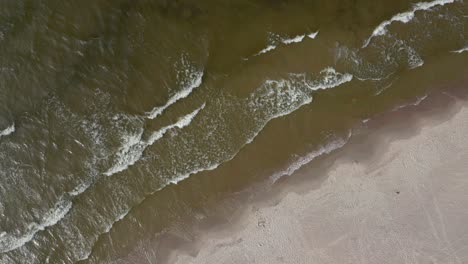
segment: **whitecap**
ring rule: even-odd
[[[148,114],[147,112],[147,118],[152,119],[156,118],[158,116],[163,113],[164,110],[181,99],[185,98],[191,94],[193,90],[197,88],[202,84],[202,80],[204,73],[203,71],[198,71],[193,74],[193,76],[183,89],[177,92],[169,98],[165,105],[158,107],[153,108]]]
[[[316,91],[314,90],[319,90],[333,88],[339,86],[344,83],[349,82],[353,79],[353,75],[352,75],[348,73],[344,73],[344,74],[336,72],[337,71],[333,68],[330,67],[326,68],[320,72],[321,79],[307,84],[310,89]]]
[[[6,136],[7,136],[15,132],[15,125],[13,122],[13,124],[3,130],[0,131],[0,138]]]
[[[311,33],[307,35],[309,38],[314,39],[318,36],[319,32],[320,31],[316,31],[316,32]]]
[[[294,43],[298,43],[303,41],[306,36],[312,39],[315,39],[317,36],[319,32],[320,31],[317,31],[312,33],[301,35],[297,35],[296,37],[290,38],[280,38],[281,43],[288,45]],[[274,44],[270,44],[265,48],[255,54],[254,55],[254,56],[258,56],[269,52],[277,48],[278,46]]]
[[[264,54],[271,51],[275,49],[277,47],[274,45],[269,45],[269,46],[263,49],[254,55],[254,56],[258,56],[262,54]]]
[[[156,141],[163,137],[167,131],[174,128],[178,128],[180,129],[185,127],[189,125],[192,121],[205,106],[207,104],[203,103],[200,107],[196,109],[192,112],[182,117],[175,123],[168,126],[162,128],[151,135],[148,140],[147,145],[151,145]]]
[[[468,51],[468,46],[467,46],[463,48],[458,50],[450,51],[453,53],[458,53],[458,54]]]
[[[254,140],[271,120],[288,115],[297,110],[301,107],[312,102],[312,96],[305,94],[301,91],[288,89],[291,87],[297,85],[303,85],[310,91],[314,91],[322,89],[328,89],[337,87],[352,80],[353,76],[350,74],[336,72],[334,68],[329,67],[321,71],[317,80],[311,81],[305,80],[305,75],[301,74],[291,74],[291,80],[267,80],[262,88],[271,86],[278,87],[284,86],[289,88],[281,92],[281,96],[286,98],[289,101],[295,101],[299,103],[295,104],[292,104],[287,108],[277,113],[271,115],[263,121],[259,128],[246,141],[244,145],[240,147],[238,151],[233,154],[228,158],[219,163],[212,164],[208,167],[194,170],[188,174],[180,175],[170,180],[169,183],[176,184],[185,179],[189,178],[190,175],[203,171],[213,170],[222,164],[231,160],[246,146],[252,143]],[[278,107],[278,102],[276,98],[274,100]],[[264,90],[265,93],[269,93],[272,91]],[[256,105],[254,104],[249,107],[256,107]],[[298,83],[297,79],[301,80]]]
[[[82,193],[89,187],[91,186],[91,181],[86,181],[88,182],[84,182],[75,187],[73,190],[68,192],[69,195],[73,196],[77,196]]]
[[[59,221],[69,212],[72,206],[72,202],[68,200],[57,202],[54,208],[51,208],[44,216],[40,223],[30,223],[25,234],[21,235],[3,232],[0,238],[0,253],[8,252],[18,248],[31,241],[37,232],[45,230],[47,227],[55,225]]]
[[[434,7],[438,6],[442,6],[448,4],[453,3],[457,0],[437,0],[430,2],[424,2],[416,3],[410,11],[403,12],[398,14],[394,16],[389,20],[384,21],[375,28],[371,35],[364,43],[363,48],[367,47],[370,43],[373,38],[377,36],[384,36],[387,32],[387,27],[394,22],[408,23],[414,18],[415,12],[420,11],[428,10]]]
[[[281,42],[284,44],[288,45],[289,44],[302,42],[305,37],[305,35],[298,35],[298,36],[291,38],[282,39]]]
[[[140,130],[135,134],[124,135],[122,139],[123,142],[121,147],[117,153],[117,161],[109,170],[104,173],[104,175],[109,176],[122,171],[126,169],[140,159],[142,155],[144,148],[146,148],[145,144],[142,140],[142,136],[144,131],[141,127]]]
[[[177,122],[164,127],[152,133],[147,140],[142,140],[143,130],[142,128],[135,134],[128,135],[123,138],[123,145],[119,150],[117,154],[117,162],[109,169],[103,175],[110,176],[125,170],[130,166],[134,165],[142,156],[145,149],[149,146],[153,144],[158,140],[162,138],[168,131],[174,128],[183,128],[189,125],[192,121],[205,106],[205,103],[200,106],[192,112],[180,118]]]

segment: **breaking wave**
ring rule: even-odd
[[[0,138],[6,136],[7,136],[15,132],[15,124],[13,124],[3,130],[0,131]]]
[[[47,212],[39,223],[30,223],[25,234],[19,235],[11,233],[4,232],[0,233],[0,253],[4,253],[13,250],[22,246],[26,243],[32,240],[36,233],[56,224],[59,221],[69,212],[72,206],[72,202],[67,200],[65,201],[60,201],[52,208]]]
[[[143,127],[135,134],[129,135],[123,138],[123,145],[120,149],[117,154],[117,162],[108,170],[103,175],[110,176],[114,174],[126,170],[130,166],[135,164],[142,156],[145,149],[149,146],[153,144],[158,140],[164,136],[170,129],[177,128],[181,129],[182,128],[188,126],[191,122],[205,106],[205,102],[204,104],[192,112],[180,118],[176,123],[168,125],[151,134],[147,141],[142,139],[143,133]]]
[[[265,48],[255,54],[254,56],[258,56],[269,52],[272,51],[278,47],[281,43],[285,45],[302,42],[306,37],[311,38],[309,39],[314,39],[318,36],[319,32],[320,31],[315,31],[317,32],[310,33],[308,34],[298,35],[292,38],[280,38],[280,43],[275,42],[269,45]]]
[[[434,7],[438,6],[442,6],[448,4],[453,3],[457,0],[436,0],[431,2],[422,2],[416,3],[410,11],[403,12],[398,14],[394,16],[390,19],[383,22],[376,27],[369,38],[364,42],[363,47],[364,48],[368,46],[373,38],[379,36],[384,36],[387,32],[387,27],[394,22],[408,23],[414,18],[415,12],[429,10]]]
[[[458,53],[458,54],[468,51],[468,46],[467,46],[463,48],[460,48],[462,49],[451,51],[454,53]]]
[[[186,85],[181,91],[179,91],[169,98],[169,99],[164,106],[158,107],[153,108],[147,115],[148,119],[153,119],[162,114],[164,110],[181,99],[185,98],[190,94],[191,94],[194,89],[198,88],[201,84],[204,73],[203,71],[198,71],[200,72],[195,72],[190,80]]]

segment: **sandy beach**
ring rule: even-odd
[[[230,224],[195,231],[194,238],[181,249],[171,253],[168,263],[186,264],[257,263],[468,263],[468,169],[468,108],[465,102],[455,101],[447,94],[435,99],[443,102],[426,102],[384,115],[366,125],[368,132],[362,132],[351,140],[339,153],[332,154],[320,162],[328,165],[322,177],[314,177],[314,164],[306,165],[293,175],[275,185],[266,196],[245,206],[240,216]]]

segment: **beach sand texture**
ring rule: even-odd
[[[360,148],[351,146],[337,158],[326,174],[326,178],[317,187],[307,191],[294,191],[294,186],[279,186],[287,190],[285,196],[275,205],[262,206],[254,203],[248,206],[237,224],[235,230],[218,229],[204,232],[198,235],[196,248],[189,251],[181,250],[173,253],[170,262],[180,264],[292,263],[446,263],[468,263],[468,107],[459,102],[446,111],[452,111],[449,118],[428,117],[418,118],[416,125],[414,118],[400,118],[401,122],[391,121],[393,127],[410,125],[419,127],[411,136],[382,135],[381,131],[370,140],[365,139]],[[375,141],[388,142],[384,148],[375,147],[376,151],[369,157],[350,159],[349,152],[367,149],[366,145]],[[302,174],[313,173],[302,170]]]

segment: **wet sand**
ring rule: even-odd
[[[237,216],[227,216],[217,224],[206,224],[210,219],[203,220],[204,224],[179,241],[168,239],[135,258],[131,257],[132,261],[152,261],[152,256],[163,254],[177,245],[178,250],[171,250],[164,262],[181,264],[210,263],[428,263],[468,263],[468,171],[468,106],[465,100],[454,99],[450,93],[443,93],[436,96],[431,96],[416,106],[410,106],[378,117],[356,130],[350,142],[341,150],[305,166],[290,177],[284,178],[274,185],[272,189],[262,193],[245,205]]]

